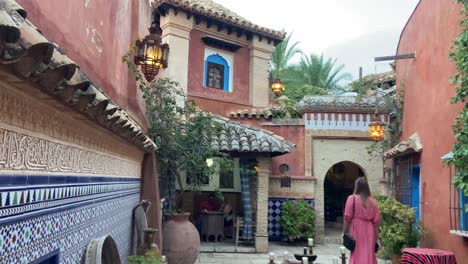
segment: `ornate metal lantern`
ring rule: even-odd
[[[141,69],[147,81],[152,81],[157,74],[161,68],[166,69],[168,65],[169,44],[161,44],[161,39],[162,31],[159,26],[153,23],[149,30],[150,34],[146,36],[143,40],[137,40],[135,44],[136,44],[136,54],[134,57],[134,64],[141,66]]]
[[[385,123],[379,120],[378,119],[378,113],[376,112],[372,120],[369,124],[369,134],[372,138],[373,140],[378,141],[382,139],[384,135],[385,131]]]
[[[284,93],[285,88],[284,84],[279,80],[281,79],[276,79],[271,85],[272,92],[277,96],[279,96],[283,91]]]

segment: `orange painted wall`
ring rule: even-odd
[[[456,73],[455,65],[449,59],[449,54],[452,42],[457,36],[460,31],[458,23],[460,10],[460,6],[451,0],[437,1],[421,0],[402,33],[398,47],[397,54],[416,53],[416,59],[404,60],[398,60],[396,66],[397,84],[404,89],[404,110],[402,127],[403,131],[402,140],[417,132],[421,138],[423,149],[421,156],[421,184],[425,187],[422,196],[425,204],[421,204],[422,220],[429,231],[428,239],[423,242],[423,246],[444,249],[455,252],[457,260],[461,263],[468,258],[468,238],[463,238],[449,234],[449,169],[443,165],[439,158],[450,151],[454,140],[451,127],[458,112],[462,109],[462,105],[450,105],[450,99],[454,94],[454,88],[448,79]]]
[[[249,66],[250,62],[248,46],[244,46],[232,53],[234,62],[233,75],[233,92],[227,92],[211,88],[206,88],[203,86],[204,74],[204,61],[205,47],[212,49],[218,49],[212,47],[206,46],[202,39],[208,33],[195,29],[193,29],[190,34],[189,58],[188,81],[188,95],[201,96],[205,98],[218,99],[226,100],[233,103],[245,104],[249,104]],[[223,52],[231,53],[230,51],[225,51]],[[230,36],[236,36],[234,34]]]
[[[89,1],[81,0],[67,1],[45,0],[38,1],[18,0],[18,3],[24,7],[28,13],[28,18],[34,25],[38,27],[49,40],[55,42],[70,58],[76,62],[92,81],[103,89],[118,105],[122,107],[141,123],[145,125],[144,107],[141,95],[137,89],[133,78],[129,73],[121,58],[129,49],[130,43],[138,37],[148,34],[147,28],[149,27],[151,19],[151,7],[144,1],[133,1],[117,0],[109,1],[99,0]]]
[[[279,166],[284,163],[288,164],[290,168],[289,176],[305,176],[305,166],[304,162],[305,156],[305,129],[304,125],[283,125],[279,126],[263,126],[261,127],[285,138],[290,142],[296,144],[295,148],[289,153],[281,156],[276,157],[272,159],[272,175],[280,175]]]

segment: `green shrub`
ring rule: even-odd
[[[294,200],[285,202],[282,206],[280,222],[285,234],[290,241],[299,240],[303,240],[314,237],[315,233],[315,224],[316,214],[312,205],[311,205],[303,199],[296,199]]]
[[[421,234],[419,225],[417,224],[414,209],[400,203],[396,200],[392,198],[384,196],[376,196],[376,198],[381,215],[380,236],[382,247],[380,251],[381,257],[385,258],[389,258],[394,254],[401,255],[401,249],[409,247],[416,247]]]
[[[128,258],[128,263],[131,264],[161,264],[161,262],[159,254],[156,252],[150,251],[143,255],[144,256],[140,255],[130,256]]]

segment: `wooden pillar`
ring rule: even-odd
[[[144,158],[142,166],[142,174],[141,195],[141,199],[151,202],[147,217],[148,219],[148,227],[158,229],[155,238],[157,245],[162,252],[162,218],[160,206],[159,178],[157,167],[156,153],[147,153]]]
[[[268,251],[268,207],[269,185],[269,179],[271,168],[271,156],[258,156],[257,159],[259,171],[258,174],[258,181],[257,200],[256,225],[255,242],[256,252],[263,253]]]

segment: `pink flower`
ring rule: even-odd
[[[308,207],[313,209],[314,207],[314,205],[312,204],[308,204]]]
[[[298,204],[298,201],[297,200],[293,200],[294,205],[295,204]]]

